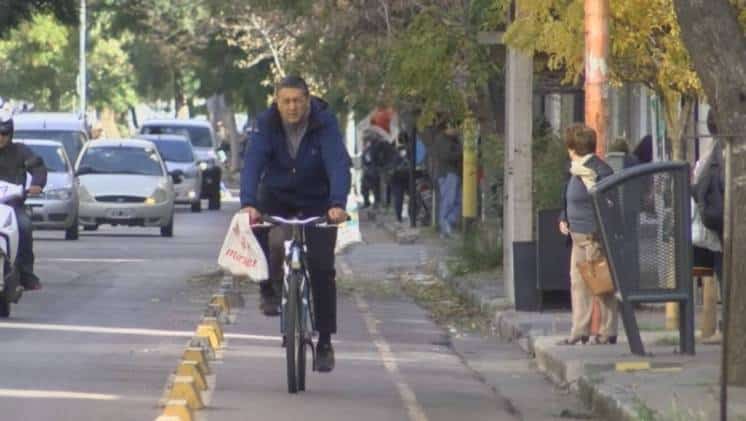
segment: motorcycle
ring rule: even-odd
[[[19,301],[23,292],[23,288],[20,284],[20,273],[16,264],[19,242],[19,232],[17,218],[13,207],[7,204],[22,199],[24,194],[24,186],[0,181],[0,318],[9,318],[11,304]]]

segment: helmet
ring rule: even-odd
[[[10,135],[12,141],[12,137],[14,129],[13,117],[12,113],[2,110],[0,113],[0,134],[5,134]]]

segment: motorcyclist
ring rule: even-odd
[[[27,173],[31,173],[31,181],[26,193],[30,195],[39,195],[46,184],[47,176],[47,170],[42,159],[32,152],[29,148],[22,144],[12,142],[14,127],[12,114],[5,112],[0,112],[0,180],[10,183],[27,186]],[[27,290],[36,290],[41,289],[41,283],[39,279],[34,273],[34,261],[32,227],[32,222],[24,207],[25,195],[24,197],[8,204],[14,208],[18,223],[19,235],[19,247],[17,261],[19,269],[21,285]]]

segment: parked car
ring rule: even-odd
[[[209,200],[209,209],[215,210],[220,209],[221,201],[221,181],[222,171],[218,156],[216,136],[209,122],[198,120],[177,120],[152,120],[144,122],[140,130],[140,134],[147,135],[178,134],[188,136],[191,142],[202,172],[202,187],[201,191],[202,197]]]
[[[140,138],[151,141],[157,148],[166,165],[169,174],[179,176],[182,180],[174,184],[177,204],[190,204],[192,212],[201,212],[202,172],[199,163],[194,153],[193,148],[188,138],[182,135],[140,135]]]
[[[34,229],[45,230],[65,230],[65,240],[77,240],[79,235],[78,209],[79,205],[77,189],[77,184],[72,165],[63,146],[58,141],[42,140],[16,139],[13,141],[25,144],[37,155],[43,159],[48,172],[47,184],[41,195],[35,196],[28,196],[26,202],[26,208],[30,215]]]
[[[54,140],[62,143],[71,162],[76,162],[80,152],[89,139],[85,121],[76,115],[71,113],[37,113],[21,113],[14,116],[14,137],[18,138]]]
[[[155,145],[150,141],[139,139],[119,139],[117,140],[99,140],[86,144],[76,164],[76,174],[79,178],[79,194],[80,200],[79,219],[85,230],[95,230],[102,224],[130,226],[160,227],[161,236],[173,237],[175,195],[172,178],[168,173],[165,165]]]

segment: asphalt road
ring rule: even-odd
[[[167,378],[175,367],[214,286],[188,280],[215,269],[216,256],[235,204],[227,204],[221,212],[190,213],[185,209],[178,211],[174,238],[161,238],[157,229],[103,228],[94,233],[83,232],[79,241],[64,241],[62,232],[40,232],[36,234],[37,271],[44,283],[44,290],[26,294],[19,305],[13,307],[10,320],[0,322],[0,420],[154,420],[160,412],[157,406]],[[225,327],[229,338],[223,358],[212,365],[217,378],[208,409],[199,413],[202,420],[372,420],[434,421],[519,419],[516,409],[504,396],[484,383],[453,350],[444,331],[432,323],[425,312],[405,297],[362,293],[342,293],[339,302],[340,333],[336,336],[337,368],[332,374],[310,373],[307,392],[290,397],[286,391],[284,357],[278,335],[279,319],[262,317],[256,309],[256,287],[247,288],[247,306],[238,314],[237,323]],[[401,248],[386,242],[358,247],[340,259],[340,276],[354,283],[356,278],[377,279],[396,271],[411,270],[420,264],[424,251],[416,246]],[[548,386],[543,391],[535,390],[537,400],[552,392]]]

